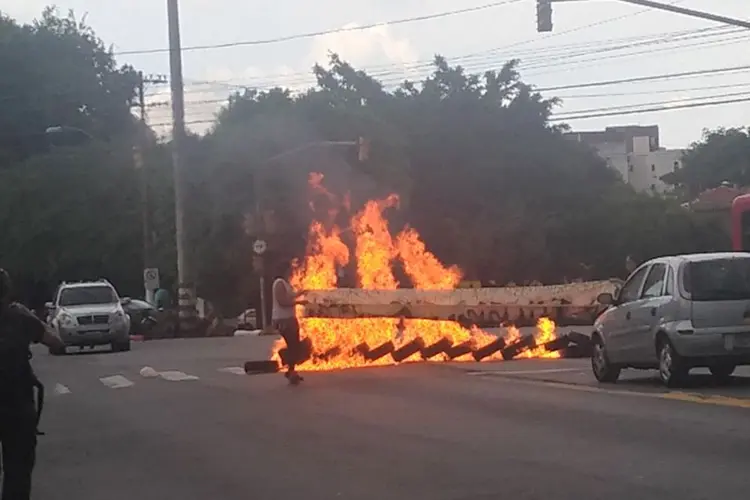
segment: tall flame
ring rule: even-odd
[[[427,347],[447,338],[454,346],[466,344],[478,349],[496,341],[497,337],[476,327],[468,329],[453,321],[443,320],[392,318],[365,318],[343,319],[304,317],[300,307],[298,313],[302,336],[311,339],[315,354],[311,359],[298,366],[299,370],[333,370],[360,366],[387,365],[396,363],[391,355],[368,360],[359,347],[366,343],[370,349],[392,342],[396,350],[420,338]],[[400,286],[393,272],[393,262],[397,259],[401,261],[404,271],[416,288],[434,290],[455,288],[463,275],[458,267],[446,267],[429,251],[416,230],[408,226],[393,239],[383,212],[398,205],[398,196],[392,195],[383,200],[370,200],[350,221],[355,240],[356,269],[360,288],[371,290],[381,289],[394,290]],[[338,270],[350,262],[350,250],[341,238],[341,230],[334,225],[327,230],[321,222],[313,221],[310,226],[306,256],[301,261],[293,263],[292,286],[298,290],[329,290],[337,287]],[[542,317],[537,326],[537,346],[556,338],[554,321]],[[315,174],[310,176],[311,189],[332,201],[335,197],[322,185],[323,175]],[[521,352],[517,357],[558,357],[559,353],[546,351],[544,347],[535,347]],[[505,331],[506,344],[519,340],[522,336],[517,328],[510,326]],[[421,354],[417,351],[401,362],[421,361]],[[284,347],[284,340],[279,340],[274,347],[274,358],[278,359],[278,351]],[[456,361],[474,360],[470,352],[452,359]],[[498,350],[484,360],[502,359],[502,353]],[[444,353],[429,359],[433,361],[444,361],[450,359]],[[341,203],[348,209],[349,198],[347,194]]]
[[[397,236],[396,245],[399,256],[403,263],[405,272],[410,278],[415,288],[446,290],[455,289],[462,277],[462,271],[456,266],[447,268],[431,253],[427,250],[418,233],[412,228],[407,227]]]
[[[391,195],[387,199],[379,201],[368,201],[362,211],[354,216],[352,220],[352,227],[356,237],[357,272],[360,286],[365,289],[396,289],[399,284],[393,274],[391,264],[396,255],[396,251],[389,231],[388,224],[383,215],[383,210],[397,205],[399,201],[397,195]]]

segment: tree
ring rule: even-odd
[[[4,110],[0,115],[0,169],[47,149],[47,141],[44,133],[47,127],[61,125],[80,128],[97,138],[109,140],[133,130],[135,122],[129,110],[139,81],[136,72],[130,67],[117,67],[112,53],[85,22],[77,20],[72,12],[62,18],[55,9],[49,8],[32,25],[20,25],[11,19],[0,14],[0,97]]]
[[[717,187],[725,182],[741,186],[750,185],[750,130],[746,128],[721,128],[714,130],[705,130],[701,141],[693,143],[685,153],[682,162],[682,166],[678,171],[665,175],[663,180],[679,188],[688,199],[693,199],[704,190]]]

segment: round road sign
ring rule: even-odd
[[[265,253],[267,249],[267,245],[266,241],[262,240],[256,240],[253,245],[253,250],[257,255],[261,255]]]

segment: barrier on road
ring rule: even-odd
[[[614,293],[617,286],[615,281],[603,280],[559,285],[445,290],[436,291],[415,289],[382,290],[340,289],[309,292],[306,296],[308,303],[304,307],[304,316],[330,318],[397,317],[450,320],[456,321],[465,326],[494,327],[509,324],[519,326],[533,326],[540,317],[549,317],[559,326],[591,324],[603,308],[595,299],[602,293]]]

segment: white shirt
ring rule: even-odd
[[[295,306],[290,307],[281,305],[278,300],[276,295],[277,285],[281,284],[287,291],[290,295],[294,296],[294,291],[292,287],[285,279],[278,278],[273,282],[272,293],[272,320],[280,320],[294,318],[295,316]]]

